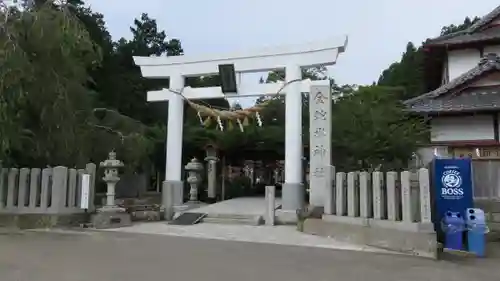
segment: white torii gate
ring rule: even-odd
[[[168,124],[166,150],[166,175],[164,185],[171,185],[174,190],[174,205],[179,206],[183,204],[183,185],[181,175],[184,101],[182,97],[172,91],[181,92],[188,99],[200,99],[263,96],[276,94],[283,85],[287,82],[301,79],[301,68],[335,65],[339,54],[345,51],[347,44],[347,36],[344,37],[300,45],[275,47],[234,54],[224,54],[205,56],[138,57],[134,57],[135,64],[140,66],[143,77],[150,78],[169,78],[171,91],[167,89],[147,92],[147,98],[148,102],[163,101],[168,101]],[[311,86],[328,86],[330,81],[304,81],[288,84],[282,91],[285,95],[286,110],[285,115],[286,120],[285,135],[285,180],[282,193],[282,208],[284,212],[291,211],[295,217],[295,211],[303,205],[304,195],[302,161],[303,148],[302,141],[302,97],[301,93],[310,92]],[[193,88],[184,86],[185,77],[218,74],[218,66],[222,64],[234,64],[236,74],[243,73],[282,70],[284,69],[286,82],[282,83],[262,84],[238,85],[238,95],[225,95],[219,87]],[[164,191],[163,199],[165,204],[165,195]]]

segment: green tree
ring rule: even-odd
[[[55,5],[50,1],[37,1],[21,10],[14,7],[3,8],[1,15],[4,19],[0,31],[0,40],[4,47],[1,58],[0,78],[3,82],[0,87],[0,136],[0,158],[13,165],[39,166],[52,165],[63,165],[70,166],[81,165],[89,161],[99,161],[112,149],[124,151],[123,156],[128,163],[141,162],[150,150],[151,140],[164,136],[164,130],[155,126],[147,127],[133,119],[105,107],[101,107],[95,103],[101,93],[97,93],[96,81],[90,78],[100,70],[103,55],[109,58],[112,50],[109,34],[105,28],[102,16],[83,7],[81,2],[75,1],[61,5]]]
[[[2,16],[7,18],[2,27],[0,40],[4,48],[0,57],[2,85],[0,89],[0,95],[7,113],[5,118],[9,123],[15,122],[18,133],[22,133],[22,137],[11,130],[7,130],[8,134],[2,134],[3,142],[2,155],[16,157],[19,162],[71,165],[84,162],[89,148],[86,141],[91,128],[91,101],[85,86],[88,80],[87,69],[99,65],[100,56],[87,32],[76,18],[63,6],[54,7],[53,5],[44,4],[21,11],[12,8],[9,14],[4,10]]]
[[[333,158],[334,163],[339,169],[348,171],[358,169],[366,170],[383,169],[398,169],[405,166],[415,150],[427,140],[428,132],[426,124],[422,119],[411,116],[403,110],[403,106],[399,100],[401,88],[393,88],[376,86],[361,87],[352,95],[342,98],[334,105],[332,118]]]
[[[153,124],[165,118],[165,114],[161,112],[163,108],[150,104],[146,100],[146,95],[147,91],[164,87],[168,87],[168,81],[164,79],[146,79],[142,77],[139,67],[136,66],[133,60],[133,56],[170,55],[181,55],[183,52],[180,41],[176,39],[167,39],[166,32],[158,30],[156,20],[152,19],[146,14],[142,14],[140,18],[134,21],[134,25],[130,28],[133,35],[133,39],[129,40],[122,38],[113,43],[113,47],[109,52],[104,55],[102,67],[93,74],[97,92],[99,92],[98,100],[101,106],[111,108],[116,110],[120,113],[149,125]],[[108,44],[104,41],[105,47]]]
[[[401,94],[400,99],[405,100],[422,94],[424,90],[423,69],[423,50],[420,48],[417,49],[412,42],[409,42],[406,47],[406,51],[404,52],[400,62],[395,62],[387,69],[383,71],[378,81],[378,85],[383,86],[393,86],[404,87],[404,91]]]

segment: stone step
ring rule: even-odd
[[[204,223],[223,224],[232,224],[255,225],[259,225],[263,224],[263,217],[259,215],[225,215],[227,214],[221,215],[215,215],[211,214],[204,218],[203,218],[202,222]]]
[[[263,215],[249,214],[239,214],[221,213],[208,213],[206,217],[211,218],[218,218],[225,219],[223,218],[236,219],[250,219],[258,217],[260,217]]]

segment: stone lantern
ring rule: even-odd
[[[254,185],[254,180],[255,166],[255,162],[252,160],[247,160],[246,162],[245,160],[243,171],[245,175],[245,176],[249,178],[252,186]]]
[[[219,159],[217,157],[217,150],[216,146],[212,145],[207,145],[205,148],[207,157],[203,160],[207,161],[207,170],[208,192],[207,197],[209,201],[211,201],[215,202],[216,198],[217,188],[217,163]]]
[[[188,171],[188,176],[187,181],[190,185],[190,194],[189,203],[192,204],[197,204],[199,203],[198,198],[198,190],[199,186],[202,181],[202,178],[201,173],[204,169],[203,165],[195,158],[193,158],[185,167],[186,171]]]
[[[119,169],[125,167],[122,161],[116,159],[116,153],[113,151],[108,154],[108,159],[100,163],[100,167],[104,168],[104,176],[102,179],[107,183],[106,203],[105,208],[116,208],[115,199],[115,189],[116,185],[120,179],[118,175]]]
[[[125,166],[122,161],[116,159],[116,153],[113,151],[108,154],[108,159],[100,163],[100,167],[104,168],[104,176],[102,179],[107,183],[106,205],[97,210],[97,214],[92,217],[92,223],[95,228],[105,228],[125,226],[131,225],[131,219],[130,214],[127,213],[126,209],[120,207],[115,204],[115,189],[116,185],[120,179],[119,174],[119,169]]]

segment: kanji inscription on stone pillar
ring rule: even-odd
[[[333,204],[332,187],[331,160],[331,114],[332,100],[330,86],[312,86],[309,96],[310,118],[310,180],[309,184],[310,194],[310,204],[314,206],[319,206],[331,209]]]

